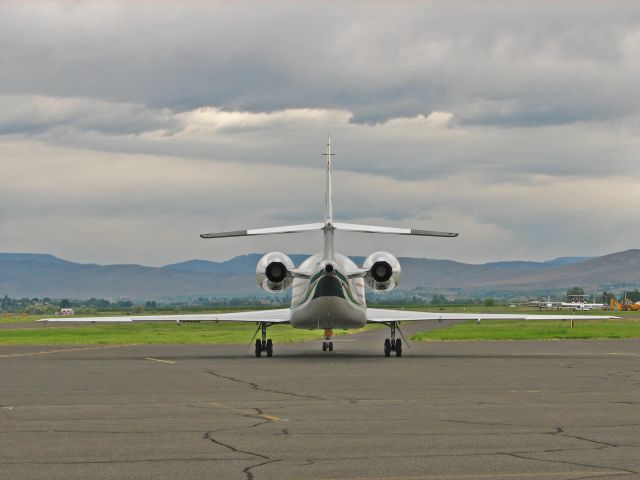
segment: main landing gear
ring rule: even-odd
[[[325,351],[333,351],[333,344],[332,339],[333,333],[332,329],[325,329],[324,336],[324,340],[322,346],[322,350]]]
[[[384,344],[384,351],[385,357],[390,357],[392,351],[396,353],[394,354],[398,357],[402,356],[402,343],[400,338],[396,339],[395,336],[396,332],[397,324],[396,322],[391,322],[387,325],[390,327],[390,334],[391,338],[385,339]]]
[[[273,353],[273,343],[271,339],[266,338],[268,324],[265,322],[260,322],[260,325],[257,330],[261,330],[262,336],[261,334],[262,339],[255,339],[255,356],[261,358],[262,352],[266,352],[266,357],[272,357]]]

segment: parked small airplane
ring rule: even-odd
[[[567,308],[572,310],[587,311],[594,309],[606,309],[610,306],[604,303],[589,302],[587,301],[592,295],[583,295],[575,294],[573,295],[568,295],[568,298],[572,301],[564,302],[560,302],[560,308]]]
[[[592,309],[605,309],[609,308],[609,305],[602,303],[590,303],[586,301],[581,301],[580,298],[588,298],[590,295],[568,295],[574,299],[569,302],[561,301],[551,301],[549,296],[547,301],[535,301],[529,302],[526,304],[537,306],[540,310],[545,309],[550,310],[555,309],[557,310],[568,309],[576,311],[588,311]]]
[[[332,152],[329,138],[325,153],[325,181],[326,185],[324,222],[298,225],[203,234],[202,238],[209,239],[319,231],[324,232],[324,251],[313,255],[296,268],[287,254],[279,252],[268,253],[259,260],[256,271],[258,285],[270,293],[292,288],[291,308],[285,309],[218,314],[173,315],[120,317],[54,318],[39,320],[43,322],[97,322],[204,321],[255,322],[259,325],[253,338],[261,331],[261,338],[255,340],[255,356],[260,357],[264,351],[269,358],[273,355],[273,341],[267,338],[267,327],[277,324],[289,324],[296,329],[324,329],[323,351],[333,351],[333,329],[357,329],[369,324],[384,324],[390,328],[390,336],[384,340],[384,353],[388,358],[393,351],[397,357],[402,355],[402,340],[396,337],[396,331],[404,338],[398,322],[428,320],[464,320],[499,319],[527,320],[531,319],[558,320],[571,319],[566,315],[467,314],[461,313],[441,313],[367,308],[365,298],[365,284],[374,291],[387,292],[398,286],[402,266],[392,253],[378,251],[368,256],[360,268],[349,258],[334,251],[334,233],[342,231],[451,238],[459,236],[455,233],[415,229],[363,225],[335,222],[333,217],[332,190]],[[611,317],[589,316],[584,318],[617,318]]]
[[[535,301],[527,302],[526,305],[532,305],[538,307],[540,310],[545,309],[550,310],[554,308],[557,308],[557,306],[559,302],[551,301],[549,296],[546,301]]]

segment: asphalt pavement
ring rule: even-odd
[[[640,340],[558,341],[444,342],[412,344],[402,357],[383,358],[382,347],[385,331],[374,331],[336,339],[334,352],[321,352],[321,341],[276,346],[274,358],[255,358],[246,346],[180,345],[14,347],[0,346],[0,479],[7,479],[288,479],[439,479],[640,479]]]

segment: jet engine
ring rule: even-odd
[[[370,288],[376,291],[391,291],[398,285],[400,277],[401,271],[400,263],[396,257],[390,253],[381,251],[374,253],[367,257],[363,265],[363,269],[367,270],[365,277],[365,281]]]
[[[292,284],[293,278],[290,273],[294,268],[293,262],[286,254],[279,252],[271,252],[264,255],[259,261],[256,268],[256,275],[257,283],[266,291],[273,293],[289,288]]]

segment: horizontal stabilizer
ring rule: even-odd
[[[444,237],[452,238],[458,236],[458,233],[445,232],[422,230],[418,229],[402,228],[375,226],[344,223],[334,223],[333,226],[337,230],[368,233],[393,234],[423,236]]]
[[[215,233],[201,234],[200,237],[205,239],[210,238],[217,238],[234,237],[258,235],[264,235],[279,234],[294,233],[310,231],[322,230],[325,225],[322,223],[314,223],[312,224],[294,225],[288,226],[253,229],[236,231],[220,232]]]

